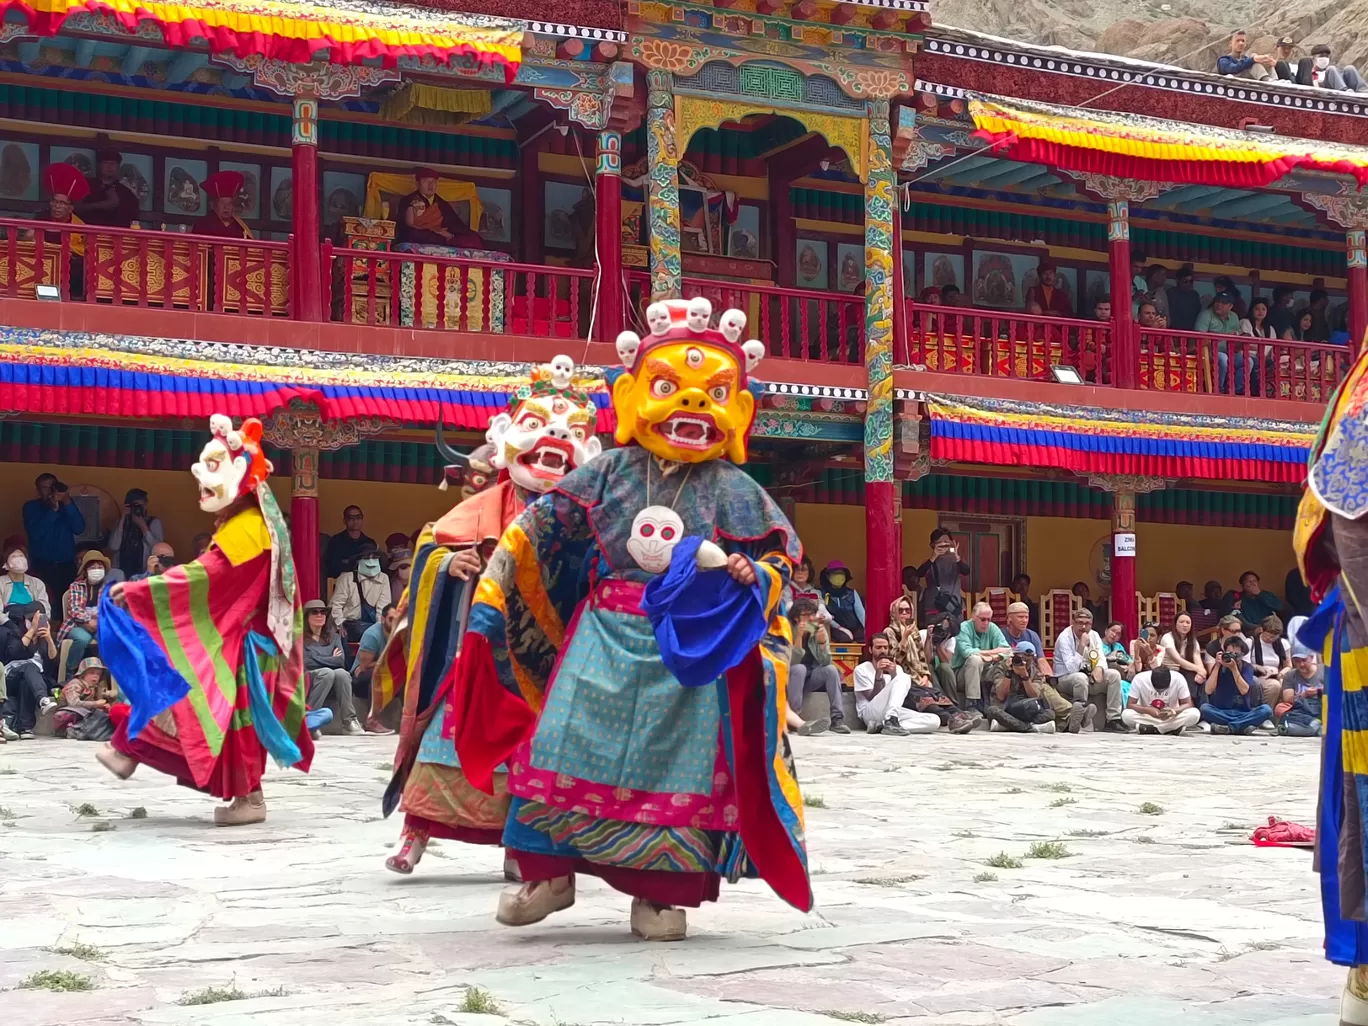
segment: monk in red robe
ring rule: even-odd
[[[236,215],[235,207],[237,198],[244,185],[244,175],[240,172],[224,170],[211,175],[199,184],[209,200],[210,212],[195,221],[192,227],[192,234],[229,239],[254,239],[253,231]]]
[[[85,223],[120,228],[129,228],[139,215],[139,201],[137,195],[120,181],[122,156],[116,149],[106,148],[97,152],[97,175],[88,181],[90,195],[77,205],[77,212]]]
[[[417,190],[407,195],[400,201],[397,218],[396,235],[397,243],[424,244],[465,248],[479,248],[484,245],[481,236],[470,228],[450,204],[437,195],[438,173],[431,168],[418,168],[415,172]]]
[[[74,211],[76,206],[89,192],[89,182],[75,166],[65,163],[53,163],[43,171],[43,182],[49,193],[49,202],[46,208],[35,215],[35,220],[67,225],[77,225],[85,223]],[[84,299],[84,268],[85,238],[82,234],[43,231],[43,240],[47,253],[60,252],[64,234],[68,241],[67,259],[69,264],[68,277],[69,299]]]
[[[1033,300],[1038,303],[1042,312],[1047,316],[1073,317],[1075,314],[1067,294],[1059,288],[1056,264],[1047,260],[1040,260],[1037,269],[1038,284],[1027,290],[1025,301],[1028,308]]]

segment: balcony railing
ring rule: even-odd
[[[64,300],[281,317],[292,316],[290,261],[292,242],[233,240],[185,234],[6,219],[0,219],[0,294],[32,299],[39,285],[56,286]]]
[[[861,364],[864,358],[865,302],[863,296],[736,283],[711,279],[683,278],[683,294],[687,297],[704,296],[712,303],[714,325],[724,310],[739,309],[747,315],[746,337],[762,340],[770,356],[812,361]],[[636,316],[635,327],[644,333],[644,310],[650,302],[649,275],[636,271],[629,276],[629,303]]]
[[[1086,381],[1103,384],[1111,383],[1112,331],[1111,323],[907,302],[905,319],[906,341],[894,351],[898,362],[943,372],[1041,380],[1050,377],[1050,368],[1059,364],[1074,367]]]
[[[1332,344],[1205,334],[1161,329],[1138,328],[1139,350],[1139,387],[1147,389],[1254,396],[1321,403],[1327,401],[1347,372],[1351,359],[1347,347]]]

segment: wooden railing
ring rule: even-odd
[[[1064,365],[1076,368],[1085,381],[1104,384],[1111,383],[1112,323],[1087,321],[984,309],[950,307],[909,301],[906,305],[906,341],[895,349],[896,362],[942,372],[1033,379],[1047,379],[1053,366]]]
[[[35,298],[38,286],[56,286],[63,300],[285,317],[292,316],[290,269],[292,242],[233,240],[186,234],[7,219],[0,219],[0,294],[18,298]]]
[[[1330,344],[1207,334],[1166,329],[1138,328],[1139,386],[1144,389],[1255,396],[1320,403],[1326,401],[1347,372],[1351,359],[1347,347]]]
[[[835,363],[860,364],[864,358],[865,298],[846,293],[818,292],[699,278],[683,279],[684,297],[704,296],[712,302],[714,325],[725,309],[739,309],[747,315],[746,337],[763,341],[770,356]],[[649,275],[636,271],[629,275],[629,308],[635,317],[634,328],[644,335],[644,312],[650,301]]]
[[[592,307],[594,274],[592,270],[359,249],[334,249],[325,243],[323,271],[326,307],[332,319],[349,323],[578,339],[587,338]]]

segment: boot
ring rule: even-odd
[[[95,752],[97,761],[114,775],[120,779],[126,780],[132,776],[139,764],[136,760],[116,750],[112,745],[105,743]]]
[[[640,898],[633,898],[630,920],[631,932],[647,941],[677,941],[686,938],[686,910],[667,905],[659,905]]]
[[[427,832],[409,829],[401,837],[402,843],[399,852],[385,860],[385,867],[391,871],[403,875],[410,875],[422,857],[429,840]]]
[[[1349,969],[1343,994],[1340,1012],[1340,1026],[1368,1026],[1368,967],[1356,966]]]
[[[230,805],[217,807],[214,811],[214,823],[218,826],[233,826],[254,824],[264,822],[266,818],[266,806],[263,793],[259,789],[246,796],[235,798]]]
[[[507,888],[500,895],[496,920],[503,925],[514,926],[530,925],[541,921],[554,912],[568,908],[574,904],[575,898],[574,876],[554,880],[525,883],[519,888]],[[561,885],[560,889],[555,889],[557,884]]]
[[[516,858],[505,854],[503,865],[503,872],[505,880],[512,883],[523,883],[520,868]]]

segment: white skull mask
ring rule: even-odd
[[[669,568],[673,550],[684,534],[684,525],[679,515],[668,507],[653,505],[644,509],[635,517],[627,545],[628,552],[642,569],[654,574],[664,573]]]
[[[191,471],[199,487],[199,507],[206,512],[215,513],[225,508],[235,501],[247,471],[248,463],[246,456],[239,451],[235,455],[222,438],[214,437],[203,448],[198,462],[192,465]]]
[[[511,413],[500,413],[491,422],[485,438],[495,449],[491,462],[495,468],[507,471],[514,482],[527,491],[540,494],[549,491],[568,473],[601,453],[601,443],[595,435],[596,413],[592,405],[584,406],[563,395],[552,394],[527,397]]]
[[[551,378],[554,386],[561,389],[569,388],[572,382],[575,370],[575,363],[570,357],[563,355],[558,355],[550,362]]]

